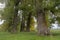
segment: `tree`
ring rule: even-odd
[[[55,5],[60,3],[56,0],[35,0],[37,1],[36,4],[37,15],[38,27],[37,26],[38,30],[38,34],[41,35],[39,34],[43,35],[47,35],[51,33],[50,32],[47,22],[46,17],[47,13],[44,12],[47,12],[49,9],[50,11],[50,12],[54,13],[56,12],[52,10],[57,10],[55,8],[56,6]]]
[[[48,15],[49,14],[45,13],[49,11],[52,6],[53,8],[54,2],[52,4],[52,1],[50,0],[48,4],[46,3],[49,1],[45,0],[35,0],[35,4],[37,15],[37,20],[38,24],[36,25],[38,25],[37,30],[38,28],[38,34],[46,35],[50,34],[49,28],[48,25],[48,20],[47,22],[48,18],[47,16],[46,18],[46,14],[48,17]]]
[[[32,16],[33,4],[32,4],[32,0],[23,0],[21,5],[20,5],[20,10],[22,10],[24,12],[22,13],[22,19],[25,20],[25,22],[23,21],[25,24],[22,24],[26,26],[23,26],[23,29],[22,30],[24,30],[25,27],[25,31],[28,31],[29,32],[30,31],[30,20],[31,20],[31,16]],[[25,24],[26,24],[26,25]],[[22,28],[22,27],[21,27]]]
[[[21,26],[20,26],[21,29],[20,29],[20,31],[27,31],[30,32],[30,23],[31,23],[31,18],[32,16],[36,17],[37,16],[37,25],[39,25],[37,26],[37,30],[38,30],[38,35],[49,35],[50,34],[50,30],[49,30],[49,20],[48,19],[49,10],[52,14],[55,14],[56,13],[56,11],[59,11],[55,9],[55,8],[58,4],[60,4],[60,1],[59,0],[57,1],[57,0],[8,0],[8,2],[4,12],[5,11],[3,16],[3,19],[5,19],[8,24],[8,28],[7,29],[9,29],[10,32],[14,32],[14,33],[17,32],[17,25],[20,23],[18,22],[19,21],[19,19],[23,21],[21,21]],[[22,18],[21,19],[19,18],[18,13],[19,10],[22,10],[21,16],[22,15]],[[9,10],[9,11],[8,10]],[[8,11],[8,12],[7,12]]]
[[[18,7],[20,0],[8,0],[7,3],[9,4],[6,4],[5,10],[2,16],[3,16],[3,19],[6,20],[7,24],[8,22],[8,28],[6,28],[10,31],[8,32],[17,32],[17,27],[19,19],[18,14],[18,9],[19,11]]]

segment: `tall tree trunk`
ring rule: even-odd
[[[30,25],[32,13],[30,12],[28,16],[27,23],[26,31],[29,32],[30,32]]]
[[[38,15],[37,19],[38,25],[37,29],[38,31],[38,35],[49,35],[50,34],[50,30],[48,29],[47,22],[46,22],[44,10],[38,10],[37,13],[38,14],[37,17]]]
[[[13,20],[12,28],[11,32],[16,33],[14,32],[18,32],[17,31],[18,19],[16,15]]]
[[[13,0],[15,1],[14,10],[14,16],[12,24],[12,28],[11,32],[15,33],[16,31],[17,33],[17,29],[18,19],[18,7],[20,0]]]
[[[20,30],[22,32],[26,31],[24,30],[25,26],[25,21],[23,16],[22,18]]]

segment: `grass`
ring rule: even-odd
[[[0,32],[0,40],[60,40],[60,31],[54,31],[53,29],[53,33],[52,31],[53,35],[47,36],[39,36],[34,32],[24,32],[13,34],[6,32]]]

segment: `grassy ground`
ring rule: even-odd
[[[20,32],[22,33],[13,34],[6,32],[0,32],[0,40],[60,40],[60,31],[53,31],[53,35],[47,36],[37,36],[37,34],[33,32],[28,32],[30,33],[24,32],[26,33]]]

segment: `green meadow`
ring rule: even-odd
[[[52,29],[51,34],[50,36],[38,36],[36,32],[22,32],[14,34],[13,34],[6,32],[0,32],[0,40],[60,40],[60,30],[53,30]]]

